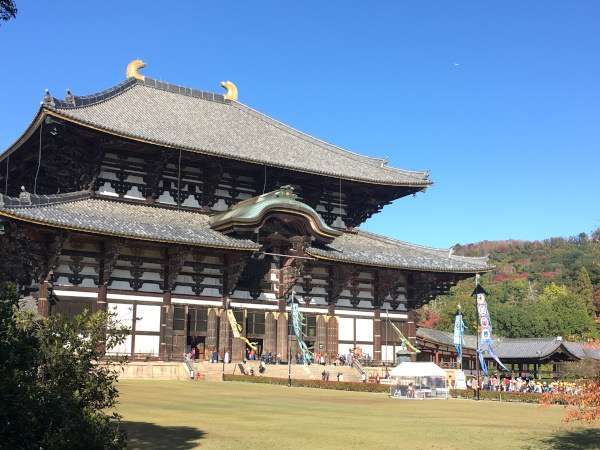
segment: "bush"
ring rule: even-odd
[[[370,392],[389,393],[390,389],[389,385],[373,383],[367,383],[328,381],[304,379],[291,379],[291,386],[296,387],[300,387],[337,390],[363,392]],[[284,378],[276,378],[255,376],[237,375],[225,375],[225,381],[235,381],[267,384],[288,386],[288,379]]]
[[[129,332],[112,321],[110,314],[100,312],[92,314],[86,311],[80,315],[71,318],[61,315],[54,315],[47,318],[37,317],[32,313],[25,313],[18,310],[18,296],[15,285],[11,283],[0,283],[0,389],[2,404],[0,408],[0,448],[57,448],[64,449],[79,448],[96,449],[123,448],[126,443],[126,434],[120,427],[120,416],[114,412],[110,415],[109,410],[115,406],[118,393],[114,385],[118,375],[113,366],[104,358],[104,348],[123,341]]]
[[[481,390],[479,390],[479,400],[505,401],[518,402],[537,402],[543,398],[543,394],[532,393],[512,392]],[[477,398],[477,394],[475,390],[450,389],[449,393],[451,397],[472,399]]]

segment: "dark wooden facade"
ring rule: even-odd
[[[402,341],[382,325],[382,317],[394,322],[411,341],[415,340],[413,310],[466,277],[490,270],[485,260],[453,257],[448,250],[428,249],[361,232],[355,228],[394,200],[430,187],[426,173],[401,171],[303,135],[222,96],[147,80],[132,79],[95,96],[56,99],[47,93],[39,113],[17,142],[0,156],[0,186],[6,186],[0,199],[1,247],[6,257],[0,268],[0,278],[17,281],[23,294],[36,296],[40,314],[110,309],[132,327],[131,340],[113,351],[178,359],[195,344],[208,359],[209,351],[229,352],[235,361],[245,357],[245,342],[233,338],[225,309],[231,306],[246,338],[258,343],[262,352],[280,353],[285,360],[290,344],[288,316],[290,298],[297,298],[306,317],[307,342],[317,352],[330,355],[345,354],[357,344],[375,360],[391,359]],[[168,128],[157,139],[151,132],[170,120],[180,124],[197,114],[182,107],[206,109],[202,124]],[[209,222],[219,215],[233,214],[248,202],[247,216],[220,229]],[[293,191],[295,200],[273,206],[274,210],[255,212],[264,199]],[[165,96],[174,107],[155,110],[137,103],[151,96]],[[185,136],[213,127],[217,130],[202,145],[189,144]],[[302,162],[323,154],[323,162],[302,170]],[[109,123],[114,115],[129,126],[119,129]],[[231,145],[250,152],[251,156],[226,152]],[[234,117],[229,125],[222,122],[222,110]],[[250,125],[237,133],[230,130],[246,120]],[[359,176],[361,163],[370,179]],[[213,118],[211,108],[220,108]]]

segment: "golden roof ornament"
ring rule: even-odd
[[[146,67],[146,63],[138,59],[131,62],[127,67],[126,74],[126,78],[128,79],[133,77],[142,81],[146,80],[144,76],[139,74],[138,70],[143,68]]]
[[[238,93],[237,88],[232,82],[228,81],[223,81],[225,82],[221,82],[222,87],[224,87],[227,91],[226,95],[224,93],[224,98],[228,100],[233,100],[237,101],[238,97]]]

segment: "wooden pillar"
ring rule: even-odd
[[[98,296],[97,301],[95,307],[95,312],[100,311],[106,312],[107,308],[107,286],[103,284],[101,284],[98,288]]]
[[[166,290],[163,294],[163,301],[161,311],[161,319],[160,342],[160,357],[164,360],[169,359],[172,347],[173,340],[172,319],[171,315],[171,328],[168,327],[168,321],[169,309],[171,305],[171,292]]]
[[[435,345],[435,362],[438,366],[439,364],[439,345]]]
[[[317,334],[315,341],[314,348],[314,353],[324,355],[327,353],[327,324],[325,316],[321,315],[316,316]]]
[[[288,325],[288,314],[285,310],[286,306],[285,300],[278,300],[278,313],[274,315],[276,322],[276,349],[277,353],[282,354],[282,360],[287,362],[288,358],[288,344],[289,339],[288,334],[289,330]]]
[[[48,294],[48,286],[47,282],[43,282],[39,284],[38,299],[38,313],[44,317],[50,317],[51,307],[50,302],[47,298]]]
[[[231,332],[227,314],[225,310],[221,310],[219,320],[219,335],[218,346],[219,360],[222,360],[226,351],[231,351]]]
[[[327,351],[329,355],[339,356],[338,326],[338,319],[334,316],[330,316],[327,323]]]
[[[232,337],[230,341],[231,342],[230,359],[231,362],[239,362],[244,360],[246,355],[246,349],[247,345],[246,342],[241,339],[234,338]],[[227,351],[227,349],[224,350]],[[224,357],[224,351],[223,354]],[[245,329],[244,332],[245,334]]]
[[[381,361],[382,357],[381,346],[381,310],[379,306],[374,309],[374,321],[373,326],[374,324],[373,330],[374,334],[373,339],[373,359],[376,361]]]
[[[206,346],[205,350],[208,354],[208,360],[212,360],[212,352],[217,348],[218,344],[219,318],[219,309],[215,308],[209,308],[208,312],[207,329]]]
[[[265,332],[264,347],[266,352],[273,352],[276,356],[277,352],[277,322],[275,318],[275,314],[272,312],[265,312]]]

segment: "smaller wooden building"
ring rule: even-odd
[[[562,378],[564,362],[578,361],[585,356],[579,351],[577,343],[570,343],[563,341],[561,336],[544,338],[494,338],[492,348],[500,360],[517,376],[527,375],[533,378]],[[458,368],[458,355],[453,342],[453,333],[444,331],[424,328],[416,328],[417,346],[421,351],[419,358],[424,360],[436,362],[440,366],[450,369]],[[473,335],[464,335],[462,370],[468,375],[476,375],[477,337]],[[493,369],[497,367],[496,363],[487,352],[483,352],[489,368]],[[544,365],[553,365],[551,370],[542,370]]]

